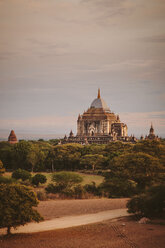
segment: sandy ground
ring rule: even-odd
[[[164,248],[165,240],[165,226],[158,224],[138,224],[136,220],[132,220],[129,216],[128,218],[123,218],[104,221],[98,223],[69,228],[29,234],[16,234],[9,236],[11,237],[0,236],[0,247],[3,248]],[[65,218],[67,216],[72,219],[72,216],[78,217],[78,215],[99,213],[97,212],[122,208],[124,210],[127,199],[92,199],[87,200],[71,200],[40,202],[38,209],[45,219],[49,220],[62,217]]]
[[[90,214],[108,210],[126,208],[126,204],[128,200],[123,198],[119,199],[112,199],[103,198],[99,199],[71,200],[60,200],[42,201],[37,208],[37,209],[41,214],[44,218],[46,220],[57,218],[65,216],[76,215]]]
[[[143,224],[139,224],[127,217],[128,218],[121,218],[120,220],[106,221],[100,223],[70,228],[44,232],[31,234],[19,234],[13,235],[9,238],[1,237],[0,240],[0,247],[3,248],[164,248],[165,239],[165,235],[163,235],[165,228],[164,226],[159,225]]]

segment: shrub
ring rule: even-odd
[[[56,185],[52,183],[48,184],[48,185],[45,189],[47,193],[53,193],[54,194],[62,192],[62,191],[64,188],[58,185]]]
[[[77,184],[81,183],[83,180],[83,178],[79,175],[75,173],[71,172],[67,172],[63,171],[62,172],[58,172],[53,174],[52,177],[52,181],[56,183],[56,185],[57,185],[64,189],[66,188],[70,188],[76,185]]]
[[[134,181],[128,180],[124,180],[117,178],[111,178],[106,180],[101,184],[101,188],[105,195],[110,198],[119,197],[129,197],[135,194],[136,192],[136,183]]]
[[[3,176],[0,176],[0,184],[9,184],[13,182],[12,178],[7,178]]]
[[[88,184],[84,185],[84,187],[85,191],[91,194],[95,195],[99,195],[100,194],[99,189],[99,187],[97,187],[95,182],[90,183],[92,184]]]
[[[74,190],[74,198],[79,199],[85,198],[84,197],[84,195],[86,191],[85,190],[83,186],[79,184],[80,185],[76,185],[73,190]]]
[[[18,179],[22,179],[22,181],[29,180],[31,179],[31,173],[25,170],[19,169],[15,170],[12,174],[12,178]]]
[[[43,184],[46,183],[47,179],[45,175],[41,174],[36,174],[36,175],[32,177],[32,184],[36,185],[37,187],[39,184]]]
[[[3,169],[3,164],[1,160],[0,161],[0,175],[4,173],[5,171],[4,167]]]
[[[47,196],[45,192],[40,190],[41,191],[37,191],[37,196],[38,200],[42,201],[46,201],[47,200]]]
[[[129,213],[133,213],[141,217],[143,216],[148,217],[154,217],[159,216],[163,213],[165,206],[165,185],[156,185],[158,186],[153,186],[146,191],[145,193],[135,196],[127,203],[128,211]]]

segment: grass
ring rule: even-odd
[[[82,184],[82,185],[89,184],[93,182],[95,182],[97,186],[103,182],[104,177],[103,177],[99,175],[85,174],[86,173],[74,172],[77,174],[81,176],[82,176],[83,179]],[[51,179],[52,173],[41,172],[41,173],[42,174],[46,176],[47,178],[47,183],[46,181],[45,186],[49,184],[50,182],[51,184]],[[2,175],[5,176],[3,177],[10,178],[12,173],[10,172],[6,172]],[[36,174],[38,173],[36,173],[32,173],[33,177]],[[39,171],[38,174],[39,173],[40,173]]]

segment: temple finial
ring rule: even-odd
[[[96,98],[100,98],[100,87],[98,90],[98,97]]]

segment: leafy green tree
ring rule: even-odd
[[[34,172],[34,168],[38,161],[37,152],[37,150],[34,150],[34,148],[30,150],[27,157],[29,164],[30,162],[31,168],[31,172],[33,173]]]
[[[4,167],[3,169],[3,164],[1,160],[0,161],[0,175],[2,175],[5,171]]]
[[[63,145],[59,145],[55,146],[53,150],[50,151],[47,157],[47,161],[49,165],[49,169],[56,170],[75,170],[79,168],[81,153],[83,146],[79,144],[65,144]]]
[[[24,186],[11,184],[12,185],[1,184],[0,187],[0,228],[6,227],[7,229],[7,233],[10,234],[11,228],[12,227],[16,228],[17,227],[21,225],[24,225],[29,222],[34,221],[38,222],[44,219],[41,216],[33,207],[36,207],[38,204],[35,193],[29,189],[30,188]]]
[[[162,165],[165,166],[165,144],[163,142],[155,140],[143,140],[145,141],[138,142],[138,143],[134,145],[133,150],[133,151],[137,153],[137,152],[141,152],[146,153],[154,157],[157,157]]]
[[[141,217],[145,216],[146,217],[160,217],[162,213],[163,214],[165,207],[165,184],[160,184],[162,185],[158,185],[150,187],[145,193],[135,196],[127,203],[128,211],[129,213],[133,213]]]
[[[12,174],[12,178],[18,179],[22,179],[22,181],[29,180],[31,179],[31,173],[25,170],[19,169],[15,170]]]
[[[87,169],[92,169],[94,171],[97,167],[97,169],[102,168],[103,164],[106,160],[106,159],[103,155],[95,154],[88,154],[84,156],[81,159],[81,160],[80,164]]]
[[[118,141],[116,142],[112,142],[108,143],[105,147],[105,151],[109,156],[109,154],[118,152],[119,154],[131,152],[133,148],[133,145],[130,143],[125,143]]]
[[[37,187],[39,184],[43,184],[46,183],[47,179],[45,175],[41,174],[36,174],[36,175],[32,177],[32,184],[36,185]]]
[[[0,142],[0,159],[3,163],[5,166],[6,171],[8,169],[12,169],[14,164],[13,153],[13,147],[10,143],[6,142]]]
[[[123,197],[129,197],[135,194],[137,191],[136,187],[137,185],[134,181],[130,180],[123,180],[120,178],[112,177],[114,178],[110,178],[106,180],[104,180],[104,181],[100,186],[103,195],[110,198]]]
[[[53,174],[52,176],[52,180],[54,183],[49,184],[46,188],[46,192],[48,193],[52,193],[56,194],[57,193],[61,195],[59,196],[71,197],[75,197],[75,194],[80,195],[80,192],[82,188],[80,184],[83,180],[83,178],[79,175],[76,173],[72,172],[68,172],[62,171],[63,172],[58,172]]]
[[[0,184],[10,184],[14,181],[11,177],[9,178],[4,176],[0,176]]]
[[[72,172],[68,172],[62,171],[63,172],[58,172],[53,174],[52,177],[52,181],[55,182],[56,185],[59,186],[64,189],[66,188],[70,188],[76,185],[77,184],[81,183],[83,180],[83,178],[78,174]]]
[[[110,170],[111,170],[109,179],[110,181],[112,177],[116,177],[120,179],[121,180],[131,180],[137,183],[137,187],[139,190],[143,190],[148,186],[149,186],[155,182],[158,182],[162,174],[164,174],[164,168],[160,163],[158,159],[148,154],[147,154],[141,152],[137,153],[129,153],[123,154],[119,157],[115,157],[113,161],[113,165],[110,165]]]
[[[32,145],[31,142],[26,141],[22,141],[18,143],[13,146],[13,154],[14,166],[13,170],[14,169],[20,168],[25,170],[29,170],[31,169],[31,165],[29,161],[29,154],[31,150]]]

